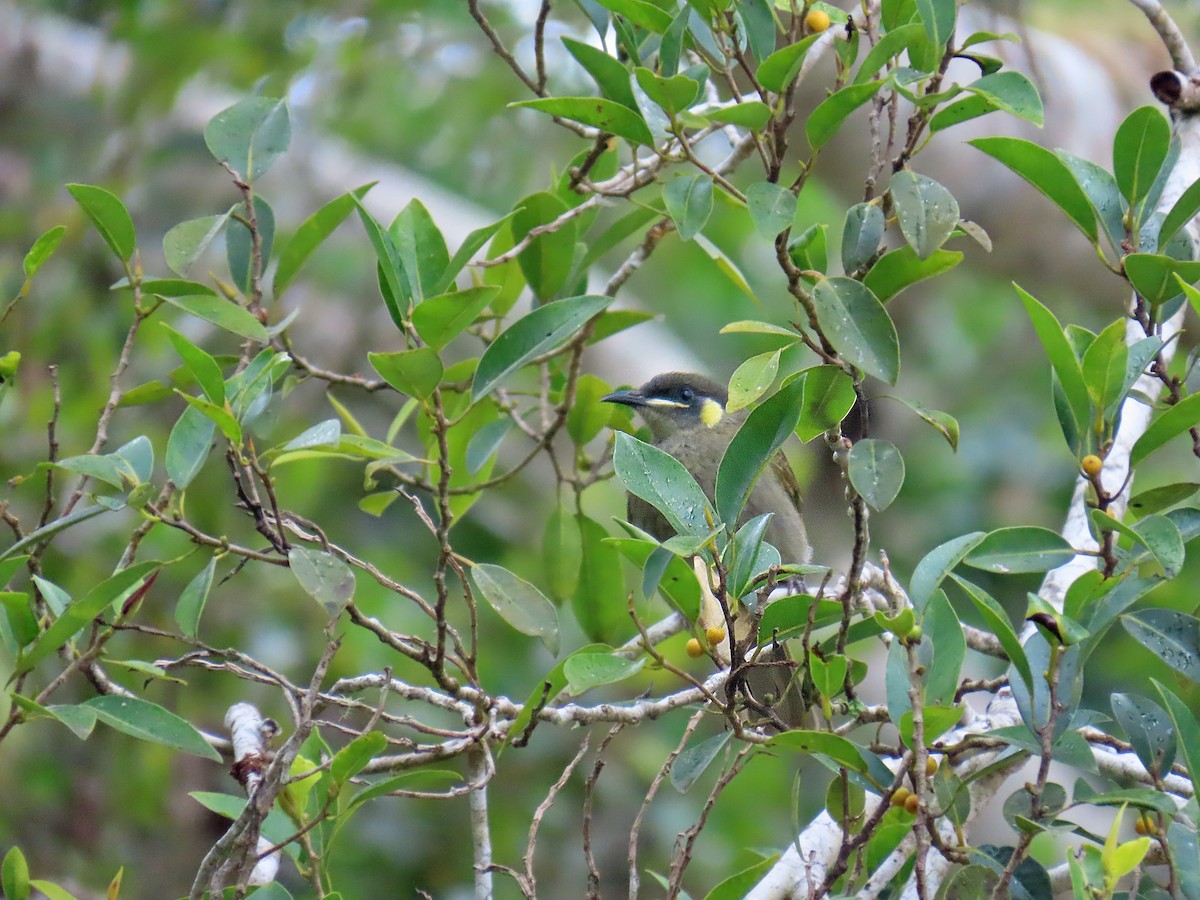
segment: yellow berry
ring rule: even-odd
[[[899,787],[892,795],[890,799],[891,806],[904,806],[910,796],[912,796],[911,792],[906,787]]]
[[[1103,465],[1103,461],[1097,456],[1093,454],[1089,454],[1084,457],[1081,462],[1081,467],[1084,473],[1090,477],[1095,477],[1101,472]]]
[[[725,640],[726,636],[726,631],[724,627],[717,625],[707,627],[705,634],[708,642],[710,646],[714,646]]]
[[[926,775],[931,776],[937,772],[939,766],[938,762],[933,756],[928,756],[926,764]]]
[[[699,641],[695,637],[688,640],[686,647],[686,652],[690,657],[697,658],[704,655],[704,650]]]
[[[906,811],[912,814],[917,814],[919,807],[919,797],[915,794],[910,794],[905,800],[904,807]]]
[[[919,643],[922,637],[923,633],[921,626],[915,624],[905,637],[905,640],[910,644],[914,644]]]
[[[1134,825],[1135,832],[1141,835],[1148,835],[1153,836],[1158,834],[1158,829],[1156,821],[1148,816],[1139,816]]]
[[[805,25],[809,31],[815,33],[822,32],[829,28],[831,21],[830,16],[824,11],[820,9],[812,9],[805,18]]]

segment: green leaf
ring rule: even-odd
[[[554,510],[547,521],[543,534],[542,545],[543,568],[551,595],[561,601],[571,597],[575,592],[580,580],[583,554],[582,538],[575,517],[560,504]]]
[[[954,32],[957,12],[957,0],[916,0],[915,4],[919,16],[929,39],[937,48],[945,47]]]
[[[568,689],[572,696],[577,696],[595,687],[619,682],[636,674],[645,666],[645,657],[635,661],[609,653],[574,653],[567,659],[563,670],[568,682]]]
[[[1115,718],[1125,732],[1136,754],[1148,772],[1157,769],[1161,773],[1169,771],[1175,759],[1177,748],[1175,731],[1164,709],[1147,699],[1136,695],[1114,693],[1111,698],[1111,707]]]
[[[568,51],[595,81],[603,96],[631,109],[636,109],[636,104],[630,86],[629,71],[624,64],[601,49],[564,36],[561,40]]]
[[[1200,619],[1171,609],[1150,608],[1121,616],[1121,622],[1129,633],[1159,659],[1194,682],[1200,681]]]
[[[820,32],[808,36],[797,42],[772,53],[764,59],[757,69],[757,79],[764,88],[775,93],[783,93],[799,72],[807,52],[814,42],[820,37]]]
[[[413,199],[398,214],[388,229],[400,268],[402,287],[401,298],[408,303],[419,303],[436,291],[436,287],[449,263],[449,254],[443,237],[425,206],[418,199]]]
[[[767,742],[767,746],[816,754],[826,757],[838,765],[873,779],[864,750],[845,738],[828,732],[797,730],[791,730],[774,736]]]
[[[1124,397],[1128,352],[1125,342],[1125,323],[1123,319],[1112,323],[1101,332],[1085,351],[1082,361],[1082,373],[1092,405],[1100,415],[1110,416]]]
[[[706,770],[718,757],[727,745],[733,733],[726,731],[690,745],[682,751],[671,764],[670,773],[671,785],[680,793],[686,793]]]
[[[642,499],[661,512],[678,534],[707,535],[710,531],[708,513],[711,509],[704,493],[684,466],[668,454],[623,432],[617,432],[612,465],[616,476],[630,493]]]
[[[286,151],[291,138],[290,119],[285,100],[266,97],[248,97],[217,114],[204,128],[204,140],[211,154],[218,162],[226,164],[247,182],[252,182],[268,170],[279,155]]]
[[[102,482],[118,489],[122,489],[125,485],[119,462],[111,456],[103,456],[86,454],[63,459],[54,464],[57,468],[77,473]]]
[[[938,739],[957,724],[963,716],[963,708],[957,707],[931,706],[923,706],[923,736],[926,747],[933,746]],[[908,747],[914,747],[914,716],[912,710],[906,710],[900,717],[899,728],[901,740]]]
[[[872,81],[859,84],[852,84],[837,91],[821,102],[813,111],[806,122],[806,134],[813,151],[819,150],[836,134],[842,123],[851,113],[874,96],[882,85],[883,81]]]
[[[674,609],[678,611],[690,622],[698,617],[700,606],[700,587],[694,572],[682,558],[670,553],[667,565],[658,581],[657,589]],[[638,567],[645,567],[650,557],[660,546],[656,541],[626,538],[610,538],[605,541]],[[627,612],[622,608],[621,614],[628,621]]]
[[[852,274],[861,268],[879,251],[886,225],[885,217],[879,205],[867,203],[860,203],[851,207],[847,212],[842,237],[841,254],[843,269],[847,274]]]
[[[720,334],[741,333],[765,334],[783,337],[793,342],[797,341],[797,335],[795,331],[770,323],[751,320],[740,320],[725,325],[720,330]]]
[[[1186,704],[1169,688],[1152,677],[1151,682],[1157,691],[1174,726],[1177,743],[1182,754],[1184,763],[1196,794],[1200,794],[1200,725]]]
[[[957,201],[945,187],[932,179],[905,169],[893,175],[889,189],[897,212],[901,231],[919,259],[926,260],[945,243],[958,224],[960,216]]]
[[[953,705],[966,652],[966,645],[962,625],[949,602],[944,591],[938,590],[932,594],[923,611],[921,622],[924,634],[918,648],[918,659],[924,670],[923,703],[946,706]],[[926,734],[927,738],[934,738],[956,722],[956,718],[938,731]]]
[[[1152,305],[1157,306],[1171,299],[1200,279],[1200,261],[1178,260],[1164,255],[1137,253],[1132,253],[1125,256],[1122,261],[1125,273],[1134,289]]]
[[[22,293],[28,290],[29,283],[44,264],[55,251],[66,232],[66,226],[58,225],[49,229],[37,238],[23,259],[23,270],[25,277],[25,283],[22,289]]]
[[[632,24],[636,26],[658,34],[663,34],[671,24],[671,17],[668,13],[646,0],[596,0],[600,5],[625,18]]]
[[[732,546],[727,551],[727,559],[731,550],[733,563],[729,566],[727,580],[730,596],[740,599],[752,590],[752,583],[755,576],[781,561],[778,552],[768,544],[764,546],[763,538],[772,514],[766,513],[750,519],[737,530]]]
[[[1042,102],[1035,86],[1024,74],[1014,71],[1004,71],[986,75],[963,88],[969,94],[940,109],[932,118],[929,125],[932,133],[997,110],[1002,110],[1042,128],[1044,121],[1044,112]]]
[[[736,125],[754,131],[761,131],[771,119],[772,113],[771,108],[761,101],[751,100],[736,103],[716,109],[711,109],[703,111],[703,117],[712,122]]]
[[[235,285],[244,293],[250,293],[253,274],[253,242],[249,227],[239,220],[231,218],[231,224],[225,232],[227,262]],[[269,262],[274,239],[275,224],[274,211],[268,202],[258,195],[254,195],[256,225],[259,233],[262,271],[264,272]]]
[[[1181,482],[1148,489],[1133,496],[1129,502],[1129,509],[1140,516],[1162,511],[1176,505],[1193,496],[1200,488],[1200,483],[1186,482]]]
[[[571,608],[584,633],[594,641],[599,640],[611,642],[621,640],[629,629],[629,600],[625,590],[625,579],[617,548],[611,544],[604,526],[585,515],[579,513],[575,518],[580,536],[583,557],[575,590],[571,597]],[[696,575],[691,575],[692,584],[696,582]]]
[[[752,411],[741,425],[722,456],[716,477],[714,497],[720,521],[730,527],[737,521],[757,479],[784,442],[796,428],[800,414],[805,382],[798,379],[786,385]]]
[[[354,197],[361,198],[376,182],[372,182],[330,201],[307,218],[299,227],[280,253],[273,281],[273,293],[277,299],[292,282],[301,268],[314,251],[330,236],[355,208]]]
[[[476,253],[506,225],[508,225],[514,213],[510,213],[497,221],[473,230],[469,233],[451,259],[440,276],[425,294],[434,296],[441,295],[453,286],[458,275]],[[500,286],[495,285],[499,291]]]
[[[233,334],[265,344],[269,339],[266,329],[256,317],[243,308],[221,297],[203,294],[179,297],[164,297],[166,302]]]
[[[1134,445],[1130,454],[1130,465],[1133,469],[1154,452],[1176,437],[1186,432],[1192,427],[1200,424],[1200,394],[1192,394],[1169,408],[1154,420]]]
[[[30,885],[28,864],[21,850],[15,844],[5,855],[3,861],[0,865],[0,886],[3,890],[4,897],[10,900],[28,900],[30,893]]]
[[[863,280],[864,285],[873,292],[880,301],[885,303],[906,288],[923,280],[937,276],[955,267],[963,258],[962,252],[937,249],[925,259],[921,259],[911,247],[906,245],[883,255],[871,268]]]
[[[895,326],[877,297],[862,283],[849,278],[837,276],[818,280],[813,292],[819,322],[826,336],[837,351],[849,362],[865,372],[891,384],[895,383],[899,373],[900,361],[898,339]]]
[[[369,732],[358,736],[336,753],[330,764],[330,775],[334,784],[344,785],[367,766],[371,759],[384,751],[388,745],[387,737],[379,732]]]
[[[392,352],[368,352],[368,360],[377,373],[397,391],[424,401],[429,397],[438,386],[443,376],[443,365],[435,349],[431,347],[421,347],[412,350]]]
[[[1180,195],[1162,221],[1157,239],[1156,248],[1161,251],[1181,229],[1200,212],[1200,179],[1194,182]]]
[[[1046,528],[1033,526],[1018,526],[999,529],[991,532],[971,552],[965,559],[966,564],[987,571],[1003,574],[1048,571],[1067,562],[1077,554],[1068,542],[1057,533]]]
[[[191,407],[213,422],[222,432],[229,442],[235,446],[241,445],[244,435],[241,425],[233,413],[231,413],[228,404],[219,406],[204,399],[194,397],[179,391],[175,391]]]
[[[814,655],[809,657],[810,674],[817,689],[823,697],[832,698],[842,692],[849,667],[849,662],[846,656],[838,654],[834,654],[823,660]]]
[[[138,698],[115,695],[106,695],[93,698],[81,705],[93,711],[99,720],[117,730],[141,740],[158,744],[220,762],[220,755],[191,724],[184,719],[156,704]]]
[[[163,239],[163,250],[165,259],[169,268],[182,277],[186,277],[191,268],[226,226],[231,216],[227,213],[222,215],[214,215],[186,221],[175,226],[168,230]]]
[[[1050,310],[1021,288],[1014,284],[1045,350],[1068,402],[1077,429],[1081,431],[1087,428],[1092,414],[1087,388],[1079,362],[1057,319]]]
[[[434,350],[440,350],[472,324],[499,293],[499,287],[486,285],[440,295],[426,300],[413,310],[412,322],[423,340]]]
[[[989,628],[998,638],[1010,661],[1021,677],[1028,692],[1034,688],[1032,671],[1020,641],[1006,613],[997,601],[980,587],[956,575],[951,575],[955,582],[960,586],[975,605]]]
[[[503,417],[485,425],[471,436],[466,449],[466,458],[468,470],[472,475],[476,475],[498,450],[504,439],[515,426],[513,418]]]
[[[40,633],[39,624],[30,605],[29,592],[19,591],[0,591],[0,606],[3,610],[12,636],[17,647],[23,647],[33,642]]]
[[[215,424],[198,409],[188,405],[173,428],[168,439],[165,461],[168,476],[179,490],[185,490],[206,461],[213,439]]]
[[[634,71],[634,76],[643,92],[660,107],[673,119],[694,104],[700,95],[701,84],[694,79],[681,74],[674,75],[670,77],[663,77],[644,67],[636,67]]]
[[[635,111],[615,101],[604,98],[588,97],[553,97],[510,103],[509,107],[528,108],[595,127],[636,144],[652,145],[654,141],[651,132],[644,119]]]
[[[943,435],[953,451],[957,450],[960,433],[959,423],[952,415],[939,410],[932,410],[919,403],[893,396],[890,398],[899,402],[908,408]]]
[[[967,142],[997,160],[1029,182],[1059,207],[1093,244],[1098,244],[1096,214],[1088,197],[1079,184],[1070,168],[1052,152],[1030,141],[1008,137],[984,137]]]
[[[909,586],[909,595],[915,609],[922,612],[933,593],[954,568],[976,547],[988,536],[982,532],[973,532],[945,542],[927,553],[915,567]]]
[[[849,413],[857,399],[852,379],[839,367],[831,365],[822,365],[805,370],[799,377],[805,380],[799,419],[796,426],[796,433],[800,440],[807,442],[840,424]]]
[[[124,262],[128,262],[136,248],[136,236],[133,222],[122,201],[114,194],[103,188],[91,185],[73,183],[65,185],[68,191],[91,221],[115,255]]]
[[[916,39],[924,37],[924,29],[920,23],[910,23],[888,30],[869,51],[852,82],[858,84],[871,79],[892,59],[910,47]]]
[[[288,561],[292,572],[303,590],[320,603],[331,616],[339,614],[353,597],[356,585],[354,572],[346,562],[326,551],[294,546],[288,551]]]
[[[698,174],[692,175],[677,175],[663,188],[663,199],[667,212],[671,217],[682,240],[690,240],[703,229],[711,214],[713,207],[713,183],[710,177]]]
[[[600,399],[610,392],[611,388],[606,382],[594,375],[584,373],[577,380],[575,392],[575,401],[567,415],[567,431],[572,440],[578,445],[582,446],[596,437],[611,420],[613,415],[613,407]]]
[[[791,226],[797,210],[797,198],[790,191],[776,183],[764,181],[751,184],[746,191],[747,208],[756,228],[765,237],[774,238],[777,234]]]
[[[555,607],[536,587],[501,566],[489,564],[477,564],[471,568],[472,580],[484,598],[501,617],[518,632],[539,638],[553,656],[557,656],[559,647],[559,627]]]
[[[694,239],[697,246],[705,252],[715,263],[719,272],[725,277],[736,287],[756,302],[759,302],[757,297],[749,285],[744,275],[730,257],[714,244],[701,234],[697,234]]]
[[[477,401],[488,394],[503,380],[526,364],[531,359],[557,347],[577,331],[590,319],[608,306],[614,298],[601,295],[584,295],[555,301],[537,308],[511,325],[490,344],[481,357],[475,373],[472,388],[472,400]]]
[[[22,674],[31,671],[39,662],[65,644],[81,629],[90,623],[115,601],[140,583],[160,567],[160,562],[148,561],[123,569],[96,585],[83,596],[72,602],[27,651],[22,654],[16,667],[16,674]]]
[[[1150,515],[1139,521],[1134,527],[1139,539],[1162,567],[1167,578],[1175,578],[1183,564],[1185,555],[1183,538],[1177,525],[1169,518],[1159,515]]]
[[[1166,158],[1171,140],[1170,127],[1166,119],[1155,106],[1143,106],[1130,113],[1118,128],[1114,138],[1113,151],[1114,174],[1120,191],[1131,206],[1136,206],[1149,192]]]
[[[1096,164],[1059,149],[1054,152],[1065,163],[1088,198],[1112,246],[1118,254],[1123,253],[1125,203],[1111,173]]]
[[[766,392],[774,381],[778,370],[782,348],[752,357],[741,364],[732,375],[729,385],[729,397],[725,410],[732,412],[743,408],[751,404]]]
[[[185,586],[178,599],[175,610],[175,619],[182,633],[189,637],[197,637],[199,622],[211,590],[215,574],[216,560],[214,555],[203,569]]]
[[[406,311],[400,308],[399,301],[406,296],[407,280],[403,274],[399,254],[391,236],[365,207],[356,195],[353,200],[376,255],[381,276],[380,287],[385,305],[394,324],[403,332],[406,326]]]
[[[893,444],[885,440],[864,439],[855,443],[849,453],[848,477],[855,490],[876,510],[886,509],[896,497],[904,480],[905,470],[902,456]]]
[[[210,401],[216,404],[223,404],[225,399],[224,386],[224,377],[220,367],[214,358],[191,342],[181,334],[164,323],[160,323],[167,332],[173,346],[187,368]]]

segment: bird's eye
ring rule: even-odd
[[[680,392],[680,398],[685,402],[691,402],[694,398],[694,391],[690,388],[683,388]]]

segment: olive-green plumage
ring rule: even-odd
[[[635,407],[651,430],[654,445],[674,457],[688,470],[708,497],[713,497],[718,466],[727,447],[745,419],[746,412],[726,413],[727,393],[723,387],[704,377],[688,373],[666,373],[655,377],[640,388],[611,393],[603,399]],[[808,563],[811,553],[799,508],[799,489],[790,466],[780,453],[755,484],[737,524],[766,513],[773,513],[764,538],[779,550],[784,563]],[[662,541],[675,533],[662,514],[640,498],[630,495],[628,502],[628,520]]]
[[[613,392],[602,399],[635,408],[652,432],[654,445],[674,457],[687,469],[707,496],[713,498],[719,461],[746,417],[746,412],[725,413],[728,396],[724,388],[711,380],[695,374],[674,372],[658,375],[639,388]],[[769,512],[773,514],[763,537],[779,550],[783,563],[806,564],[812,556],[800,510],[799,490],[793,471],[781,452],[759,476],[737,524]],[[768,694],[784,699],[776,707],[776,712],[790,727],[801,727],[807,710],[796,684],[789,685],[791,669],[778,664],[753,668],[748,679],[752,691],[760,700]],[[646,501],[629,494],[627,520],[658,539],[665,540],[675,533],[665,517]],[[762,659],[777,662],[789,659],[781,646]]]

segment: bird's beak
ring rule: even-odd
[[[608,394],[601,398],[602,402],[616,403],[632,407],[643,407],[648,405],[648,399],[638,388],[631,389],[619,390]]]

